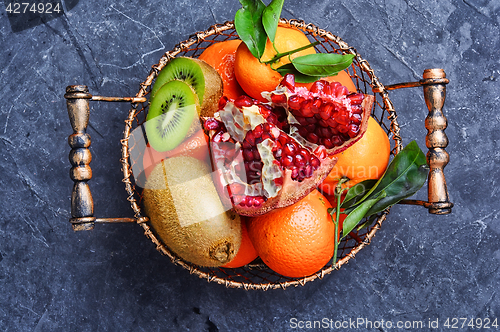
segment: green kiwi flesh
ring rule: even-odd
[[[241,244],[241,221],[239,215],[223,207],[211,177],[211,169],[208,164],[195,158],[187,156],[179,156],[165,159],[154,168],[146,182],[143,194],[143,202],[146,213],[154,230],[163,243],[174,253],[185,261],[196,265],[214,267],[224,265],[234,258]]]
[[[160,72],[154,83],[151,93],[151,98],[155,97],[157,91],[166,83],[174,79],[184,81],[192,87],[198,96],[201,105],[203,101],[205,86],[205,80],[204,75],[199,63],[190,58],[184,57],[178,57],[171,60]]]
[[[198,116],[199,102],[196,94],[190,86],[184,82],[176,80],[172,80],[163,85],[157,92],[155,96],[151,101],[146,119],[145,128],[147,137],[150,144],[156,151],[160,152],[172,150],[180,144],[191,132],[191,128],[194,121],[198,121]]]
[[[174,79],[183,81],[190,85],[196,93],[200,102],[199,115],[203,117],[210,117],[217,111],[219,99],[223,96],[223,83],[219,73],[205,61],[199,59],[187,57],[178,57],[171,60],[163,68],[158,75],[152,88],[150,100],[154,100],[157,92],[166,83]]]

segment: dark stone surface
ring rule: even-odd
[[[395,205],[371,245],[335,273],[299,288],[261,292],[230,289],[198,279],[160,254],[136,224],[98,225],[94,231],[73,233],[69,224],[71,182],[69,172],[67,137],[71,132],[63,96],[67,84],[87,84],[93,94],[126,96],[135,95],[151,67],[163,53],[194,32],[231,19],[240,5],[236,0],[198,1],[104,1],[71,1],[72,9],[48,22],[13,33],[6,11],[0,9],[0,190],[4,208],[0,220],[0,331],[291,331],[290,319],[347,321],[363,317],[373,321],[439,321],[441,331],[447,317],[495,319],[500,315],[500,290],[499,149],[499,1],[460,1],[386,0],[368,1],[286,0],[284,16],[305,19],[340,36],[366,58],[384,84],[418,80],[425,68],[444,67],[449,79],[445,109],[448,121],[450,164],[445,168],[451,200],[456,204],[451,216],[431,216],[423,208]],[[120,178],[120,140],[128,105],[92,103],[90,125],[93,177],[90,183],[95,201],[95,215],[101,217],[133,216]],[[421,92],[408,89],[391,93],[405,144],[414,138],[425,148],[424,119],[427,113]]]

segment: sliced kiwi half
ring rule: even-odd
[[[199,127],[198,110],[200,106],[198,98],[194,90],[187,83],[177,80],[171,80],[162,86],[156,93],[155,97],[151,100],[148,113],[146,119],[145,127],[147,138],[152,148],[159,152],[170,151],[179,145],[182,141],[196,130],[196,122]]]
[[[151,101],[155,99],[157,93],[163,85],[172,80],[181,80],[191,86],[196,93],[200,102],[199,116],[213,116],[213,113],[217,111],[217,104],[223,93],[223,85],[222,80],[218,72],[206,62],[195,58],[183,57],[178,57],[173,59],[161,70],[156,79],[151,91]]]

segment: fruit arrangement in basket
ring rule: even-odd
[[[142,196],[145,210],[155,231],[166,246],[182,259],[198,266],[237,268],[259,259],[275,272],[288,277],[299,278],[312,275],[337,256],[336,252],[339,241],[357,227],[364,227],[359,223],[418,191],[427,178],[426,158],[413,141],[390,161],[391,148],[387,134],[370,114],[375,98],[357,90],[346,69],[352,64],[354,54],[320,53],[301,30],[278,24],[283,1],[273,1],[267,6],[260,1],[241,1],[243,6],[235,15],[235,27],[239,38],[218,42],[205,49],[198,58],[181,56],[171,59],[158,74],[151,90],[145,128],[148,145],[142,161],[146,180]]]

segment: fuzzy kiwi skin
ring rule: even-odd
[[[241,244],[241,219],[233,210],[225,211],[211,178],[209,165],[195,158],[184,156],[179,156],[166,159],[156,165],[146,182],[143,194],[143,201],[146,212],[155,231],[163,242],[176,254],[186,261],[200,266],[215,267],[226,264],[234,258]]]
[[[197,59],[192,59],[198,62],[204,74],[205,80],[205,91],[203,100],[201,104],[199,116],[204,117],[213,117],[215,112],[217,112],[218,108],[218,104],[220,99],[223,95],[223,84],[222,79],[219,73],[211,66],[203,60]]]

